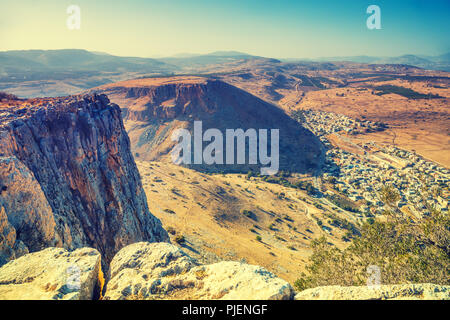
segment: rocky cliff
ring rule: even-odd
[[[193,134],[194,121],[201,121],[203,132],[211,128],[218,129],[224,137],[227,129],[241,129],[245,131],[249,129],[279,129],[279,159],[280,170],[287,170],[295,172],[312,172],[321,166],[323,158],[323,148],[318,138],[287,115],[279,108],[245,91],[219,80],[187,76],[182,77],[154,78],[131,80],[98,87],[93,91],[107,94],[110,99],[122,107],[126,129],[131,139],[132,149],[139,159],[146,160],[170,160],[168,155],[176,143],[171,140],[172,133],[179,128],[185,128]],[[247,159],[244,165],[189,165],[189,167],[204,171],[247,172],[251,170],[258,171],[260,165],[250,165]],[[203,142],[203,149],[209,143]]]
[[[0,110],[0,265],[27,252],[37,251],[49,246],[60,246],[70,249],[86,246],[98,249],[106,261],[110,261],[115,253],[123,247],[137,241],[167,241],[168,237],[159,220],[149,212],[146,197],[142,188],[140,177],[130,150],[130,142],[124,128],[119,107],[110,103],[106,96],[93,94],[58,98],[2,101]]]

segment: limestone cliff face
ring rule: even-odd
[[[226,96],[231,87],[222,81],[200,81],[196,83],[171,83],[158,86],[127,88],[122,88],[120,91],[125,94],[125,98],[130,99],[135,99],[144,98],[146,101],[146,108],[141,109],[128,108],[125,119],[129,120],[142,121],[147,121],[153,118],[164,119],[173,119],[177,117],[193,115],[201,116],[202,113],[215,113],[230,97]],[[231,100],[226,102],[233,103]]]
[[[29,251],[37,251],[49,246],[62,246],[61,239],[57,232],[55,220],[52,210],[42,190],[40,185],[30,170],[21,162],[15,157],[7,156],[9,157],[0,157],[0,182],[1,186],[0,201],[0,266],[8,261],[19,257]]]
[[[4,103],[0,106],[0,207],[4,215],[0,215],[0,264],[27,251],[36,251],[48,246],[62,246],[69,249],[87,246],[98,249],[106,261],[110,261],[115,253],[124,246],[137,241],[167,241],[168,237],[159,220],[149,212],[140,177],[130,150],[130,143],[122,122],[120,109],[117,105],[111,104],[106,96],[96,94],[48,99],[34,99],[25,101]]]

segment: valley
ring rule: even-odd
[[[429,214],[430,208],[448,211],[450,171],[417,155],[397,147],[371,143],[352,142],[340,126],[352,119],[321,111],[319,116],[314,112],[305,112],[303,124],[319,136],[328,149],[322,176],[315,178],[308,175],[282,172],[274,177],[267,179],[257,174],[206,174],[165,162],[137,161],[147,198],[156,200],[149,204],[151,210],[162,222],[165,229],[169,231],[172,241],[201,261],[208,262],[227,260],[243,260],[249,263],[263,266],[291,283],[302,272],[311,253],[310,242],[324,235],[330,243],[339,248],[345,248],[358,231],[363,222],[372,219],[383,219],[384,210],[390,210],[382,200],[382,191],[385,186],[393,186],[400,194],[398,205],[405,216],[418,220]],[[317,121],[322,117],[327,120],[322,126]]]
[[[106,94],[123,108],[125,122],[147,197],[157,200],[148,205],[169,233],[173,243],[205,263],[226,260],[242,261],[263,266],[291,283],[304,271],[311,254],[311,241],[325,236],[330,245],[345,249],[358,234],[363,222],[385,219],[384,212],[390,208],[382,201],[383,187],[392,186],[399,194],[398,205],[402,214],[416,221],[428,215],[431,208],[448,211],[450,177],[448,157],[449,99],[449,78],[445,72],[423,70],[406,66],[370,66],[352,63],[292,65],[259,61],[248,61],[225,72],[218,66],[211,75],[140,79],[102,86],[93,90]],[[253,169],[240,169],[240,173],[207,171],[203,168],[181,167],[172,164],[167,152],[173,147],[165,138],[175,128],[192,128],[192,121],[202,119],[200,105],[225,105],[230,102],[221,98],[230,94],[225,86],[209,98],[212,103],[203,103],[202,93],[189,90],[198,83],[205,85],[218,80],[232,84],[278,107],[320,139],[325,151],[324,165],[318,175],[283,168],[276,176],[265,178]],[[159,93],[165,85],[180,86],[176,94]],[[180,105],[197,111],[180,117],[175,115]],[[225,117],[214,122],[228,121],[228,127],[238,128],[240,120],[232,121]],[[242,96],[240,109],[255,103]]]
[[[326,203],[320,210],[316,206],[320,200],[311,197],[304,191],[264,181],[256,177],[249,177],[245,174],[204,174],[193,170],[162,162],[136,161],[143,180],[143,186],[148,198],[154,200],[149,203],[150,211],[161,220],[164,228],[168,231],[173,242],[191,255],[206,263],[228,260],[241,261],[262,266],[292,283],[303,269],[310,252],[308,242],[325,234],[329,237],[329,241],[340,247],[346,245],[342,238],[346,230],[329,226],[329,232],[323,229],[327,224],[328,215],[335,211]],[[317,224],[318,219],[326,223],[322,227]],[[346,217],[338,211],[337,216]]]
[[[74,1],[0,1],[0,300],[93,300],[111,311],[118,300],[140,300],[145,315],[175,319],[217,318],[247,316],[291,318],[305,305],[293,300],[450,300],[450,73],[449,0],[425,1],[301,1]],[[319,309],[335,317],[339,307]]]

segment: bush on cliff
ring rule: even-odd
[[[303,274],[295,283],[296,290],[302,290],[313,287],[331,285],[353,286],[367,284],[367,279],[372,276],[369,271],[375,266],[380,270],[380,284],[429,283],[450,285],[450,220],[448,214],[435,210],[431,210],[431,214],[417,221],[413,221],[392,211],[386,212],[386,221],[375,221],[363,225],[360,236],[354,238],[351,244],[344,250],[331,246],[324,237],[312,242],[313,253],[310,259],[310,263],[307,267],[308,274]]]

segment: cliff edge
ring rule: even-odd
[[[22,100],[3,100],[0,106],[0,265],[29,252],[38,251],[51,246],[68,248],[95,247],[108,263],[123,246],[139,241],[165,241],[169,239],[159,220],[150,213],[137,168],[130,151],[130,142],[124,128],[119,107],[111,103],[105,95],[90,94],[77,96]]]

